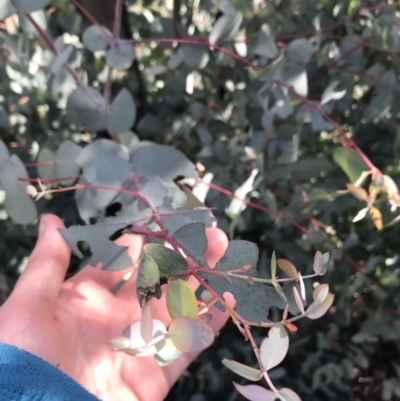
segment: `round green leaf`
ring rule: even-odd
[[[88,49],[93,52],[98,51],[105,51],[109,44],[108,39],[105,33],[108,33],[110,37],[112,36],[111,32],[105,27],[101,27],[96,25],[91,25],[83,32],[82,39],[83,42]]]
[[[184,63],[190,67],[196,69],[203,69],[207,64],[210,58],[208,48],[204,46],[189,45],[181,45],[180,50]]]
[[[132,95],[127,88],[122,89],[114,100],[107,114],[107,127],[112,133],[118,134],[123,133],[129,130],[133,125],[136,119],[136,105],[134,99]]]
[[[168,311],[172,319],[174,319],[183,316],[194,318],[196,319],[198,316],[198,309],[195,295],[193,291],[188,284],[188,283],[182,280],[178,280],[172,282],[168,288],[166,299]]]
[[[18,12],[23,13],[31,13],[38,10],[45,8],[49,2],[49,0],[11,0],[11,2]]]
[[[285,328],[282,324],[275,324],[270,330],[268,334],[268,338],[265,338],[262,342],[260,348],[260,356],[263,367],[266,371],[278,365],[285,357],[287,353],[289,345],[289,341],[288,334]]]
[[[37,161],[39,164],[38,171],[40,178],[45,179],[57,179],[57,173],[56,158],[54,153],[50,150],[46,148],[42,148],[39,153]]]
[[[23,224],[28,224],[33,222],[37,217],[37,213],[35,204],[25,191],[23,185],[20,185],[18,180],[19,174],[19,169],[11,160],[4,160],[1,164],[0,181],[6,193],[6,198],[4,204],[4,206],[8,214],[16,223]]]
[[[3,21],[10,16],[16,13],[16,9],[15,8],[11,2],[11,0],[0,0],[0,21]]]
[[[1,139],[0,140],[0,162],[4,160],[5,160],[9,159],[10,155],[7,147]]]
[[[311,319],[317,319],[324,315],[326,313],[333,303],[334,299],[334,294],[329,293],[326,297],[323,302],[319,303],[315,302],[311,303],[307,310],[306,311],[306,316]]]
[[[67,180],[62,180],[61,183],[64,186],[72,185],[76,180],[75,176],[79,173],[80,167],[77,163],[77,157],[82,153],[82,148],[73,142],[68,140],[61,143],[57,151],[57,178],[68,177],[73,177]]]
[[[50,72],[55,75],[59,74],[60,71],[64,65],[65,64],[66,64],[74,49],[74,47],[70,45],[67,45],[53,61],[50,66]]]
[[[144,247],[145,254],[152,258],[152,260],[156,263],[161,274],[169,276],[173,275],[180,272],[186,271],[188,266],[186,260],[180,255],[176,252],[162,245],[156,244],[146,244]]]
[[[29,179],[29,176],[26,169],[25,165],[19,157],[15,154],[11,155],[10,159],[17,168],[18,170],[19,183],[26,191],[26,189],[30,184],[29,180],[24,181],[20,180],[22,179],[20,178]]]
[[[232,40],[239,30],[243,20],[243,16],[241,12],[237,12],[232,15],[224,15],[218,19],[213,28],[209,36],[209,42],[214,43],[220,43],[224,41]]]
[[[169,334],[169,337],[176,348],[183,353],[196,352],[202,351],[213,343],[214,338],[214,334],[211,328],[200,320],[187,317],[180,317],[173,320],[170,325],[168,330]]]
[[[84,126],[89,131],[99,131],[105,128],[106,124],[106,119],[104,111],[105,109],[105,101],[101,94],[93,88],[90,87],[85,90],[78,88],[72,92],[68,99],[66,107],[66,111],[69,118],[72,123],[79,127]]]
[[[302,64],[307,62],[313,53],[314,49],[313,45],[305,38],[298,38],[291,41],[287,48],[287,54],[292,60]]]
[[[333,155],[333,159],[336,164],[340,167],[347,176],[352,183],[356,182],[357,180],[364,171],[369,171],[370,169],[365,162],[358,153],[354,150],[349,148],[339,147],[334,150]]]
[[[278,259],[277,262],[278,267],[283,271],[290,277],[293,278],[297,278],[297,271],[295,266],[289,261],[285,259]]]
[[[156,262],[150,257],[145,253],[143,253],[139,263],[138,270],[138,274],[136,286],[137,290],[138,298],[141,305],[144,306],[149,299],[155,296],[157,298],[161,298],[160,281],[160,274],[158,266]]]
[[[278,54],[278,49],[275,43],[275,39],[273,34],[269,25],[265,23],[261,27],[252,45],[252,52],[260,56],[268,58],[275,58]]]
[[[115,44],[114,46],[107,50],[106,55],[106,60],[108,65],[117,69],[128,69],[131,65],[135,57],[135,51],[134,47],[130,44]]]

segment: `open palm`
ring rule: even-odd
[[[38,356],[64,371],[92,393],[104,401],[156,401],[164,398],[173,384],[196,355],[187,353],[167,367],[161,368],[155,363],[153,357],[136,358],[121,352],[115,352],[109,342],[113,338],[118,337],[127,326],[141,318],[141,309],[137,300],[135,288],[136,274],[131,277],[114,296],[110,290],[118,284],[126,273],[133,270],[140,256],[144,240],[141,236],[124,234],[116,243],[126,246],[134,264],[130,270],[111,272],[88,266],[70,279],[64,282],[70,258],[70,249],[57,229],[64,227],[61,220],[52,214],[42,217],[39,239],[26,267],[9,299],[0,309],[0,341],[16,346]],[[215,227],[206,230],[209,244],[205,257],[211,266],[224,255],[228,242],[224,233]],[[168,324],[170,320],[164,297],[160,300],[150,300],[153,317]],[[226,321],[228,314],[213,308],[213,317],[210,324],[214,331],[218,331]],[[195,289],[196,281],[188,281]],[[233,299],[227,298],[228,303],[232,303]]]

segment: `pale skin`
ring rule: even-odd
[[[136,358],[121,352],[115,352],[108,341],[118,336],[133,322],[140,320],[141,310],[136,295],[136,273],[131,277],[115,295],[110,291],[124,276],[136,266],[141,252],[144,240],[142,236],[125,234],[117,240],[117,244],[127,246],[134,266],[121,272],[110,272],[88,266],[68,280],[64,281],[70,258],[70,249],[58,230],[64,226],[61,220],[53,215],[45,215],[41,221],[39,238],[26,267],[12,293],[0,310],[0,342],[11,344],[38,356],[62,370],[103,401],[152,401],[163,400],[176,380],[197,355],[188,353],[167,367],[161,368],[155,363],[153,357]],[[205,255],[209,265],[213,266],[223,256],[228,244],[227,236],[218,228],[207,228],[208,247]],[[160,300],[151,299],[153,317],[168,324],[170,320],[164,297]],[[228,318],[228,314],[213,307],[210,311],[213,315],[210,325],[215,332],[220,330]],[[227,294],[226,301],[233,306],[234,299]],[[196,280],[188,279],[193,289],[197,286]]]

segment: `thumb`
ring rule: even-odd
[[[27,265],[10,297],[15,301],[23,302],[28,309],[37,308],[44,309],[52,308],[59,294],[60,288],[63,282],[69,265],[70,255],[70,249],[58,230],[65,227],[63,223],[56,215],[44,215],[41,220],[39,230],[39,236],[35,247],[28,261]]]

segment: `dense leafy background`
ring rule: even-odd
[[[15,1],[0,0],[0,136],[11,152],[23,160],[31,177],[58,176],[44,167],[65,139],[84,147],[99,138],[110,138],[134,147],[137,139],[175,146],[196,163],[207,183],[196,188],[196,194],[214,209],[220,225],[231,237],[251,240],[260,247],[260,270],[266,269],[272,250],[295,263],[303,274],[310,273],[315,250],[333,254],[327,275],[322,278],[336,295],[335,307],[320,321],[301,320],[298,332],[292,335],[289,355],[281,366],[270,373],[276,384],[294,389],[306,400],[388,400],[400,397],[399,238],[395,197],[382,190],[375,202],[375,222],[368,213],[358,223],[352,220],[367,204],[347,191],[347,184],[354,183],[362,172],[376,168],[399,183],[399,94],[400,10],[396,2],[351,0],[263,1],[254,0],[128,1],[121,20],[120,38],[131,39],[121,47],[104,42],[104,31],[88,26],[92,24],[72,0],[52,0],[46,9],[33,12],[32,17],[61,54],[55,59],[38,30],[27,17],[14,15]],[[219,363],[225,357],[255,365],[252,349],[229,324],[211,349],[205,351],[171,391],[169,400],[240,400],[231,383],[235,376]],[[1,294],[4,300],[23,267],[36,239],[36,226],[13,224],[2,204],[0,212]],[[45,195],[35,203],[39,213],[57,213],[69,226],[86,220],[78,211],[73,191]],[[113,33],[114,0],[80,0],[89,14]],[[88,100],[86,91],[71,94],[76,82],[62,65],[66,61],[85,87],[90,84],[96,104]],[[362,186],[369,192],[386,185],[368,176]],[[102,102],[112,101],[114,113],[105,113]],[[252,203],[247,205],[232,198],[233,192]],[[73,259],[70,275],[79,267],[80,261]],[[85,113],[75,113],[79,105]]]

